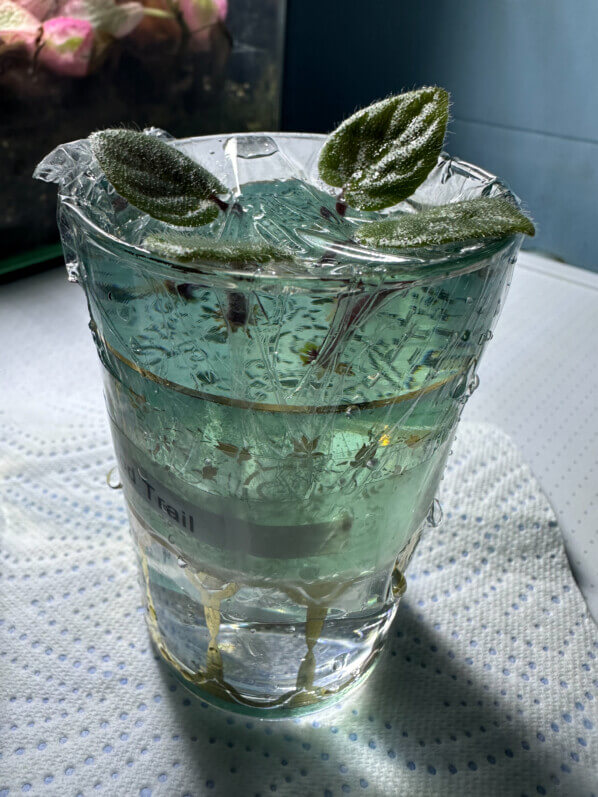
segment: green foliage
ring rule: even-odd
[[[439,87],[427,87],[394,96],[373,104],[349,117],[329,136],[321,151],[318,167],[321,178],[330,185],[342,188],[342,195],[350,206],[363,210],[376,210],[391,206],[410,196],[425,179],[437,162],[443,143],[448,120],[449,94]]]
[[[158,138],[132,130],[108,129],[91,135],[90,140],[93,153],[107,177],[119,194],[135,206],[152,217],[176,226],[199,226],[213,221],[218,214],[218,207],[213,200],[217,194],[226,193],[226,189],[215,176],[184,154]]]
[[[149,250],[159,256],[187,263],[215,262],[240,267],[251,265],[261,265],[276,262],[293,260],[292,254],[288,250],[263,242],[228,242],[221,240],[184,236],[168,236],[150,235],[145,239],[144,244]]]
[[[356,232],[357,240],[369,246],[405,248],[444,244],[472,239],[507,236],[518,233],[534,236],[535,232],[533,223],[510,202],[500,198],[482,198],[484,197],[455,203],[429,207],[417,213],[406,213],[397,218],[387,219],[360,226]]]

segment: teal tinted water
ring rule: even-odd
[[[189,682],[243,706],[296,707],[334,693],[367,671],[393,615],[414,539],[432,503],[462,406],[474,387],[476,366],[501,302],[513,252],[507,247],[471,271],[421,283],[364,285],[358,273],[344,282],[287,280],[260,280],[259,274],[219,279],[174,271],[166,277],[133,256],[125,257],[90,237],[82,276],[90,305],[92,327],[105,369],[106,396],[121,474],[142,566],[153,634],[164,655]],[[295,181],[247,186],[239,200],[246,214],[231,211],[220,225],[230,236],[275,235],[276,218],[286,218],[303,258],[323,256],[313,241],[319,218],[338,227],[338,240],[349,241],[353,219],[331,220],[335,204]]]

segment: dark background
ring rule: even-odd
[[[286,46],[281,125],[283,130],[328,132],[357,108],[391,93],[428,84],[439,84],[451,92],[453,105],[446,150],[502,176],[522,199],[537,224],[537,237],[524,245],[598,272],[598,5],[595,0],[353,0],[288,0]]]
[[[371,0],[287,0],[286,26],[280,127],[284,130],[328,132],[353,111],[391,93],[428,84],[440,84],[452,93],[452,115],[445,148],[452,154],[471,161],[504,178],[523,200],[537,227],[537,237],[527,240],[523,246],[598,272],[598,5],[595,0]],[[252,33],[256,56],[278,39],[266,22],[276,0],[258,0],[249,25],[243,0],[231,4],[228,22],[238,42]],[[45,217],[51,229],[47,257],[58,255],[51,264],[62,263],[54,221],[55,189],[30,180],[31,163],[26,167],[27,186],[38,205],[45,189],[53,205]],[[23,241],[23,268],[41,257],[36,251],[31,258],[26,250],[36,244],[28,234]],[[56,127],[37,118],[31,122],[39,135],[50,134]],[[260,112],[247,108],[247,124],[253,130]],[[32,163],[53,145],[48,137]],[[245,58],[251,49],[241,47],[235,58]],[[10,242],[4,238],[4,258],[10,253]],[[17,271],[0,278],[0,282],[26,272]],[[169,129],[180,136],[185,132],[170,124]],[[98,124],[86,121],[85,132]],[[275,79],[266,81],[274,91]],[[5,209],[4,222],[11,224]],[[29,205],[21,199],[19,209]]]

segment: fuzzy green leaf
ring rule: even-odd
[[[186,155],[158,138],[132,130],[108,129],[90,135],[91,148],[101,167],[117,192],[135,206],[152,217],[176,226],[199,226],[211,222],[218,214],[218,206],[213,200],[217,194],[226,193],[226,189],[215,176]]]
[[[168,236],[150,235],[145,239],[144,244],[150,251],[162,257],[173,259],[186,263],[201,262],[215,262],[240,267],[251,265],[260,265],[283,261],[287,262],[293,259],[292,254],[286,249],[263,242],[243,242],[202,239],[179,236]]]
[[[341,188],[345,200],[350,206],[363,210],[376,210],[391,206],[410,196],[425,179],[437,162],[443,143],[448,120],[449,94],[439,87],[427,87],[394,96],[373,104],[345,120],[328,138],[321,151],[318,166],[321,178],[330,185]]]
[[[500,198],[481,198],[461,202],[429,207],[419,212],[404,214],[397,218],[383,220],[360,226],[355,234],[358,241],[369,246],[405,248],[438,245],[467,240],[492,237],[503,237],[518,233],[534,236],[535,232],[533,223],[510,202]]]

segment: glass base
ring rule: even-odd
[[[194,697],[215,708],[240,715],[264,720],[278,720],[291,719],[324,711],[361,688],[372,674],[379,659],[378,654],[368,663],[368,667],[349,683],[330,694],[313,694],[308,702],[301,703],[299,698],[295,704],[292,703],[293,695],[286,705],[257,705],[239,701],[238,696],[227,696],[224,685],[214,690],[201,685],[194,676],[190,677],[164,653],[159,642],[155,639],[150,622],[148,627],[153,647],[168,670],[185,689]]]
[[[163,542],[144,532],[134,523],[149,629],[155,648],[176,676],[192,693],[213,705],[246,715],[273,718],[299,716],[329,706],[365,681],[379,655],[406,583],[398,569],[387,568],[383,574],[341,582],[317,595],[290,583],[257,582],[233,572],[227,579],[183,561]]]

